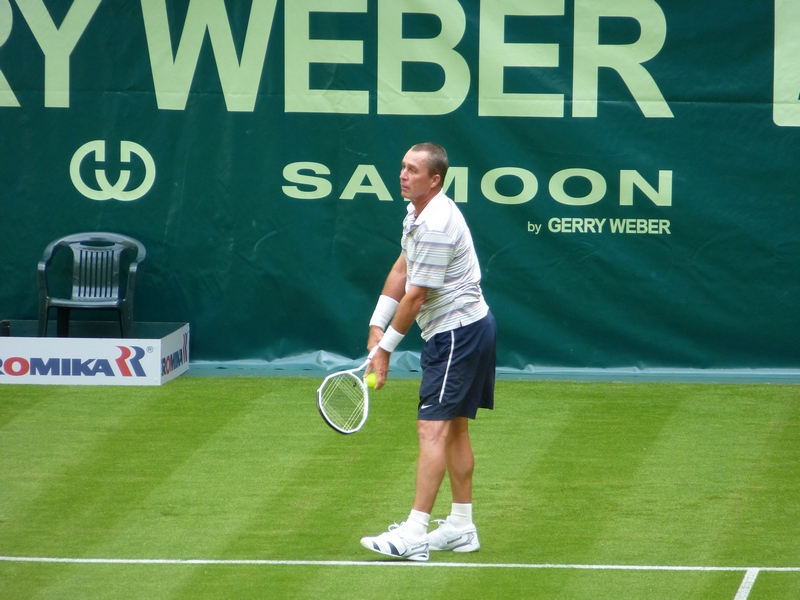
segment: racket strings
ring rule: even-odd
[[[363,419],[365,407],[365,399],[362,385],[354,375],[348,373],[330,378],[321,391],[321,402],[322,408],[331,421],[339,428],[349,431],[355,429]]]

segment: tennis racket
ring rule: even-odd
[[[326,423],[336,431],[343,434],[351,434],[357,432],[364,424],[368,415],[369,401],[368,388],[362,376],[356,374],[364,370],[371,361],[378,348],[377,344],[361,365],[354,369],[340,371],[327,376],[317,390],[317,405],[320,413]]]

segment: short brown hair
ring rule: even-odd
[[[440,177],[440,185],[443,185],[449,166],[448,158],[446,150],[440,145],[430,142],[415,144],[410,150],[417,152],[425,152],[428,154],[427,167],[430,174],[438,174]]]

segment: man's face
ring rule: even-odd
[[[428,153],[423,151],[415,151],[409,150],[406,154],[403,160],[400,176],[400,181],[402,196],[407,199],[413,201],[423,199],[427,196],[431,195],[433,191],[439,183],[440,178],[438,174],[430,174],[427,165]]]

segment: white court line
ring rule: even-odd
[[[753,568],[749,568],[746,572],[742,582],[733,600],[747,600],[757,577],[759,573],[759,569]]]
[[[761,567],[650,565],[603,565],[581,564],[519,563],[449,563],[382,560],[366,561],[285,560],[255,559],[168,559],[146,558],[79,558],[0,556],[0,562],[90,564],[159,565],[243,565],[266,566],[343,566],[347,567],[378,566],[453,568],[538,569],[605,570],[634,571],[744,572],[743,589],[748,581],[751,588],[759,572],[800,572],[800,567]]]
[[[230,565],[287,566],[348,567],[411,567],[497,569],[535,569],[644,571],[717,572],[731,572],[744,571],[745,575],[733,600],[747,600],[755,582],[760,572],[800,572],[800,567],[760,567],[649,565],[614,565],[523,563],[446,563],[397,561],[389,560],[359,561],[272,560],[266,559],[164,559],[102,558],[76,558],[0,556],[0,562],[75,564],[144,565]]]

